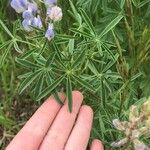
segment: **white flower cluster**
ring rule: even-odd
[[[134,106],[131,106],[129,114],[129,121],[119,121],[118,119],[114,119],[113,122],[114,127],[119,130],[125,133],[125,138],[122,139],[116,142],[114,142],[110,145],[113,147],[118,147],[122,146],[126,144],[128,144],[128,142],[132,142],[135,150],[150,150],[150,148],[147,146],[141,141],[139,139],[142,135],[146,135],[150,136],[150,99],[144,103],[139,110],[138,107],[133,105]]]

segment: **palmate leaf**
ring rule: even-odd
[[[72,112],[72,87],[71,82],[69,74],[67,77],[66,88],[66,94],[68,99],[68,103],[69,111]]]
[[[95,92],[95,90],[93,86],[90,86],[92,85],[82,79],[74,75],[71,77],[81,85],[87,89],[93,92]]]
[[[24,80],[23,81],[20,85],[18,91],[20,94],[34,81],[38,76],[39,78],[39,76],[41,72],[40,68],[39,70],[38,70],[31,74]]]
[[[101,33],[99,36],[101,38],[102,37],[115,27],[120,21],[123,17],[123,15],[118,15],[115,19],[110,22]]]
[[[65,74],[61,76],[51,84],[38,95],[37,100],[39,101],[40,100],[49,94],[61,83],[64,78],[65,78],[66,74]]]

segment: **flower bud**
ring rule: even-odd
[[[48,28],[46,32],[45,36],[48,40],[52,40],[50,39],[54,38],[54,31],[53,24],[49,24]]]
[[[24,19],[22,23],[23,26],[26,31],[31,31],[31,26],[30,28],[31,24],[31,20],[29,19]]]
[[[42,28],[42,22],[40,16],[38,14],[38,16],[33,18],[32,22],[32,26],[39,28]]]

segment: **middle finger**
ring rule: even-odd
[[[61,109],[56,117],[56,118],[53,123],[44,139],[43,143],[41,145],[40,150],[49,150],[49,149],[53,150],[60,149],[58,150],[63,150],[68,138],[75,121],[76,117],[81,105],[83,98],[82,94],[81,93],[77,91],[73,91],[72,93],[73,101],[73,107],[72,112],[71,114],[68,110],[68,104],[66,103]]]

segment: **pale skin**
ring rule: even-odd
[[[88,143],[92,126],[93,117],[93,113],[92,108],[86,105],[82,105],[83,97],[83,95],[78,91],[74,91],[72,92],[73,100],[73,107],[72,112],[71,114],[68,110],[67,101],[65,95],[61,93],[59,93],[59,95],[64,102],[65,100],[65,105],[61,106],[56,102],[53,96],[52,96],[45,101],[41,106],[34,114],[20,131],[14,138],[7,147],[6,150],[86,150]],[[103,146],[100,140],[94,139],[91,145],[91,146],[90,150],[104,150]]]

